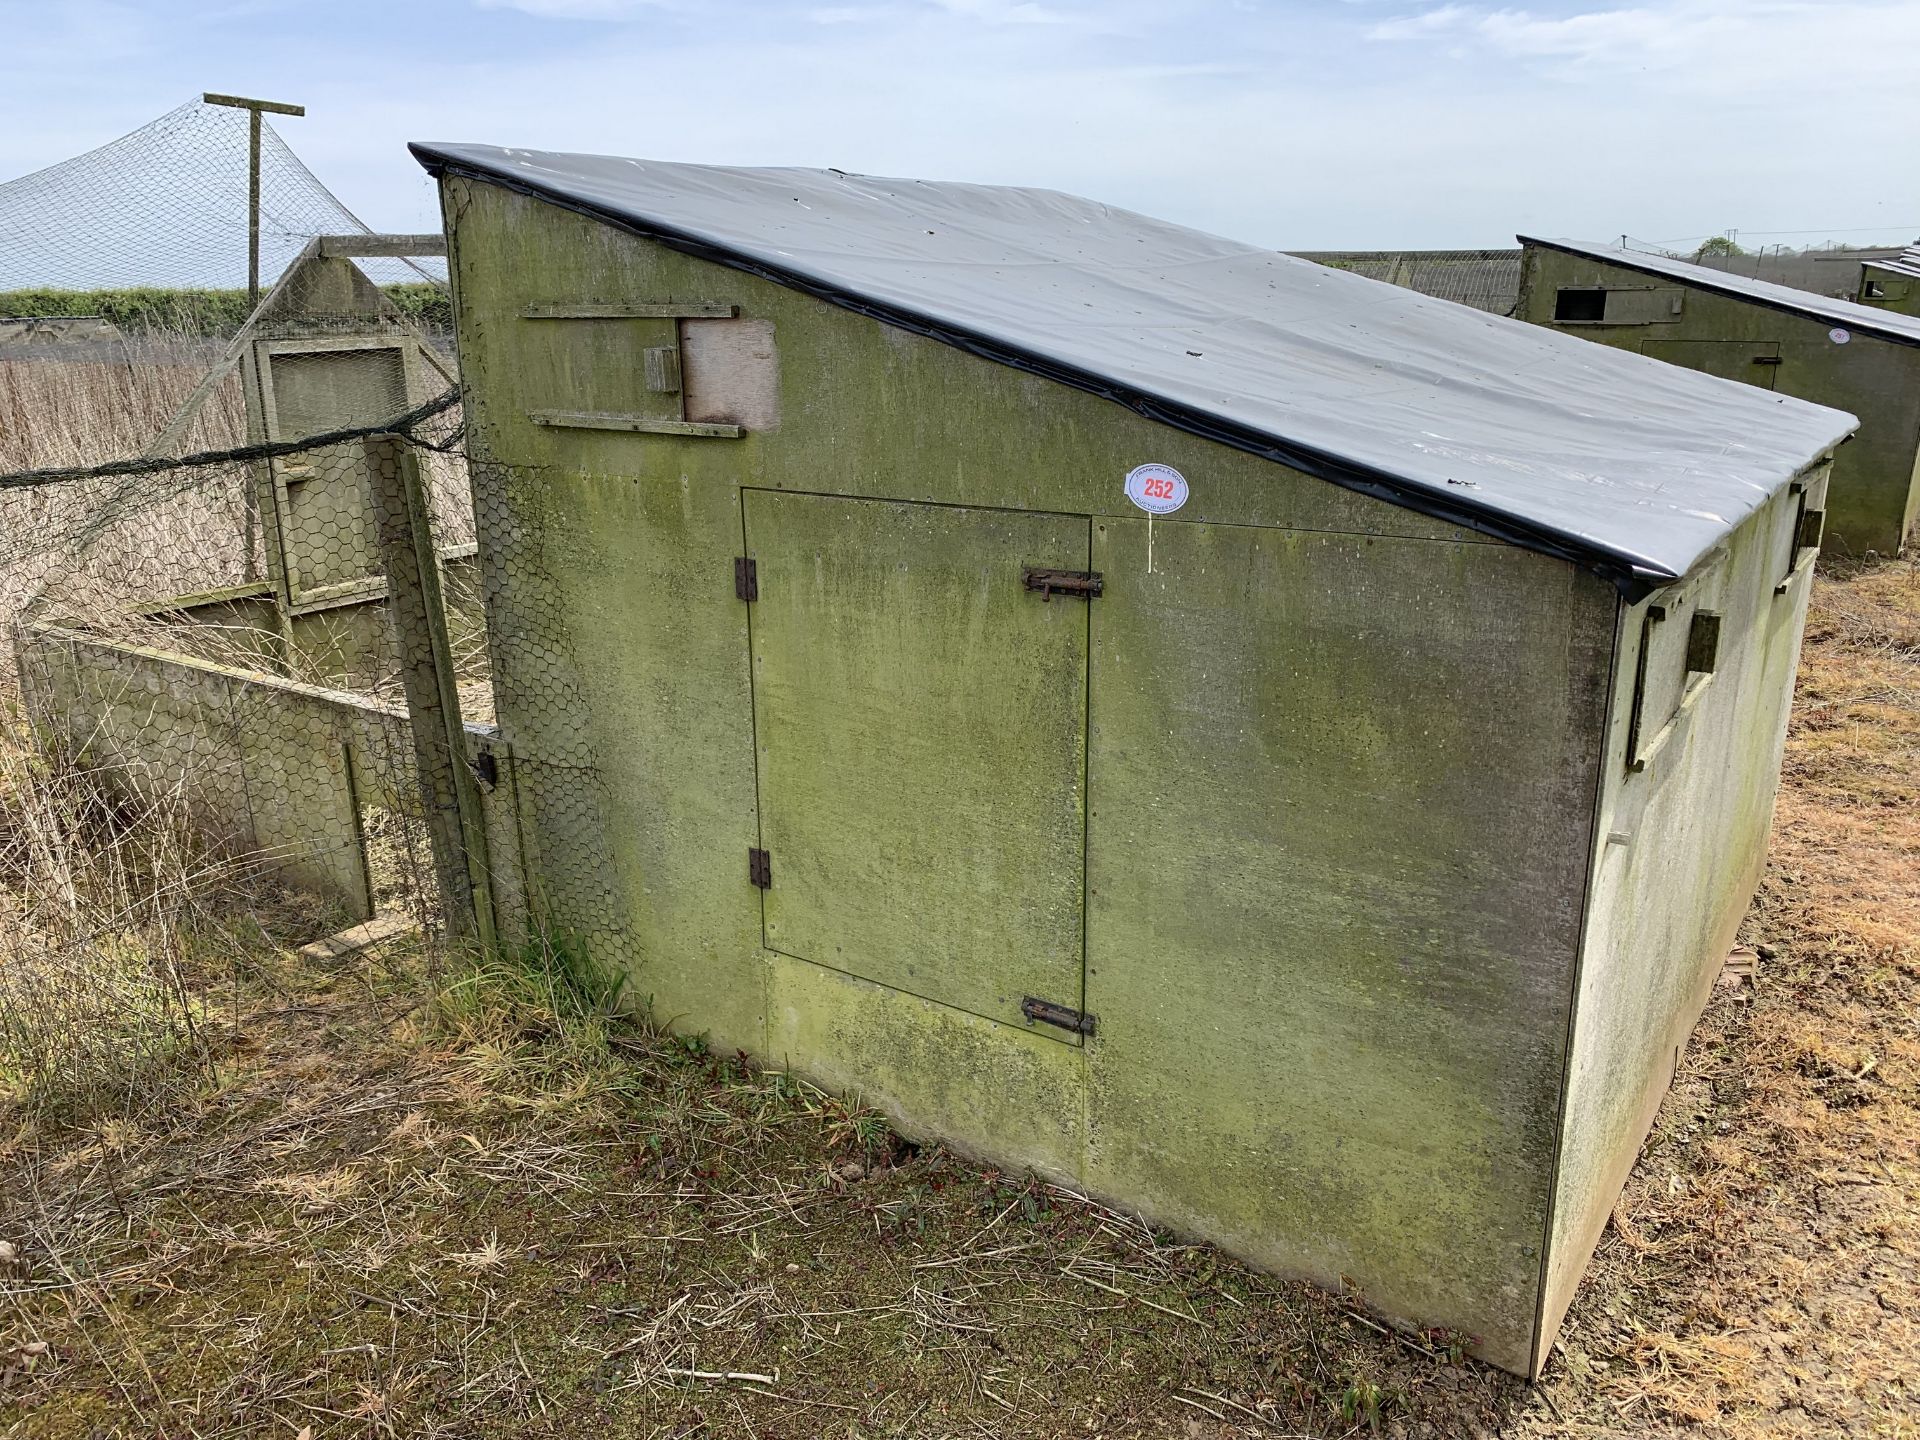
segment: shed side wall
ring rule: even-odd
[[[1621,612],[1620,661],[1614,684],[1588,922],[1581,963],[1540,1341],[1541,1364],[1676,1069],[1678,1057],[1736,934],[1764,865],[1812,571],[1809,564],[1791,570],[1799,495],[1785,491],[1737,532],[1725,549],[1687,580]],[[1684,695],[1684,643],[1694,615],[1702,610],[1722,617],[1716,667],[1691,700],[1669,719]],[[1635,737],[1633,701],[1645,647],[1647,708]],[[1816,507],[1827,482],[1824,468],[1810,477],[1806,499]],[[1630,747],[1645,759],[1644,769],[1630,769]],[[1648,623],[1656,606],[1667,618]]]
[[[1616,606],[1610,587],[1567,566],[1166,428],[1115,406],[497,188],[456,179],[445,185],[499,723],[516,748],[532,891],[548,917],[627,966],[659,1016],[806,1071],[968,1149],[1089,1187],[1277,1269],[1355,1285],[1385,1314],[1475,1334],[1489,1359],[1519,1369],[1529,1360]],[[1103,1029],[1080,1048],[766,950],[743,856],[758,840],[748,606],[733,594],[744,491],[753,487],[1089,515],[1109,591],[1091,612],[1094,698],[1089,746],[1089,969],[1085,1002]],[[529,411],[655,404],[605,328],[652,322],[525,319],[527,307],[672,300],[739,305],[742,343],[725,345],[748,433],[730,440],[541,427]],[[1126,470],[1148,460],[1178,466],[1194,485],[1186,508],[1154,523],[1156,605],[1145,608],[1146,523],[1121,492]],[[1141,768],[1169,717],[1189,728],[1187,768]],[[1344,863],[1363,880],[1300,907],[1289,888]],[[1282,783],[1322,763],[1381,788],[1365,805],[1330,783]],[[727,378],[716,371],[687,386],[706,420],[725,416]],[[1418,814],[1379,824],[1406,776],[1423,786]],[[1163,824],[1142,827],[1141,809],[1170,774],[1180,778]],[[1126,861],[1176,886],[1128,893]]]
[[[1917,455],[1920,450],[1920,348],[1851,332],[1846,343],[1834,343],[1827,321],[1797,315],[1584,256],[1529,245],[1518,317],[1616,348],[1645,353],[1849,412],[1860,419],[1860,431],[1835,454],[1826,547],[1844,554],[1894,554],[1920,514]],[[1561,288],[1596,286],[1681,296],[1679,315],[1664,313],[1649,323],[1555,324],[1556,295]],[[1752,355],[1777,353],[1779,364],[1755,364]]]

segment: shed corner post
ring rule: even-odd
[[[386,433],[365,441],[392,619],[400,641],[400,670],[408,708],[420,794],[449,932],[491,953],[496,947],[485,824],[478,784],[469,764],[430,512],[417,455],[406,437]]]
[[[1532,321],[1532,298],[1538,268],[1539,248],[1522,240],[1519,268],[1519,274],[1514,306],[1509,317],[1527,321]]]

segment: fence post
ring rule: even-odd
[[[410,719],[420,790],[449,931],[491,951],[495,944],[486,835],[478,783],[469,765],[431,517],[417,455],[406,438],[392,434],[369,437],[365,442],[392,618],[400,645],[400,668]]]

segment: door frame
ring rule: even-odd
[[[1036,592],[1032,603],[1088,604],[1081,654],[1084,684],[1080,705],[1080,783],[1077,978],[1077,994],[1070,997],[1076,1014],[1085,1015],[1087,1005],[1088,877],[1087,854],[1092,806],[1091,792],[1093,619],[1090,601],[1061,595],[1043,601]],[[961,511],[1074,521],[1086,525],[1085,563],[1092,565],[1094,517],[1092,513],[932,500],[909,495],[872,495],[765,485],[739,485],[742,556],[756,560],[748,516],[749,497],[755,494],[848,503],[921,507],[928,510]],[[838,967],[772,944],[767,935],[767,889],[760,889],[757,897],[762,947],[767,953],[843,975],[992,1023],[1045,1037],[1072,1048],[1084,1047],[1087,1034],[1052,1024],[987,1013]],[[756,839],[764,851],[767,844],[767,793],[761,758],[764,733],[763,702],[754,663],[759,641],[754,613],[762,602],[757,594],[747,606],[746,650],[753,743]],[[779,884],[779,856],[772,856],[772,884]]]

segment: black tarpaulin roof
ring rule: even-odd
[[[1534,245],[1594,259],[1798,315],[1857,333],[1912,346],[1920,346],[1920,318],[1735,274],[1662,255],[1627,250],[1601,243],[1517,236],[1522,245]]]
[[[1113,399],[1153,419],[1263,455],[1329,481],[1591,566],[1633,594],[1682,574],[1767,498],[1855,428],[1852,417],[1055,191],[868,177],[821,170],[711,167],[459,144],[414,144],[422,164],[504,185],[971,351]]]

